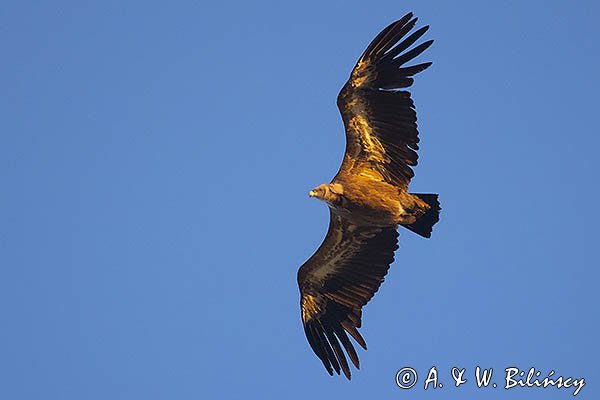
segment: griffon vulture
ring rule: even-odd
[[[426,50],[433,43],[431,39],[408,50],[427,30],[428,25],[410,33],[418,20],[409,13],[380,32],[362,54],[337,99],[346,132],[346,150],[340,169],[330,184],[323,184],[310,191],[309,195],[325,202],[330,210],[330,225],[325,239],[315,254],[302,265],[298,272],[298,280],[301,296],[301,317],[308,342],[330,375],[343,373],[350,380],[351,374],[346,354],[355,367],[359,368],[358,356],[348,335],[366,350],[366,343],[357,329],[361,326],[361,309],[373,296],[383,281],[397,249],[398,224],[424,237],[430,237],[433,225],[438,221],[440,209],[437,194],[408,194],[408,186],[414,174],[411,167],[417,165],[418,135],[415,108],[409,92],[401,89],[410,87],[413,83],[413,76],[431,66],[430,62],[408,66],[404,65]]]

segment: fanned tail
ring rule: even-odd
[[[439,215],[441,208],[438,199],[438,194],[411,194],[418,197],[430,206],[429,210],[413,223],[411,224],[403,224],[404,227],[412,231],[425,238],[430,238],[433,226],[439,221]]]

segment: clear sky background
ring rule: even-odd
[[[600,397],[599,350],[598,180],[600,57],[597,1],[537,1],[347,1],[97,2],[5,2],[0,11],[0,310],[0,399],[159,399],[474,398],[569,399],[573,389],[474,389],[473,367],[494,367],[494,381],[503,384],[503,369],[512,366],[587,380],[578,398]],[[320,244],[329,223],[325,205],[306,196],[309,189],[334,177],[344,151],[344,134],[335,99],[358,57],[379,30],[411,10],[432,28],[426,37],[437,41],[419,60],[435,63],[419,76],[412,90],[418,111],[422,146],[412,192],[439,192],[444,212],[431,240],[424,240],[403,229],[395,261],[381,290],[364,311],[362,334],[370,345],[351,381],[328,375],[307,344],[300,321],[296,270]],[[412,365],[421,377],[417,387],[403,392],[393,382],[397,370]],[[423,375],[435,364],[445,388],[423,391]],[[454,389],[448,373],[453,366],[467,368],[468,384]]]

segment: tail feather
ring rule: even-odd
[[[412,224],[403,224],[401,225],[425,238],[430,238],[433,226],[439,221],[439,215],[441,208],[438,199],[438,194],[412,194],[418,197],[429,205],[430,209]]]

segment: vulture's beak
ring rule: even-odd
[[[314,190],[311,190],[309,193],[309,197],[314,197],[316,194]]]

